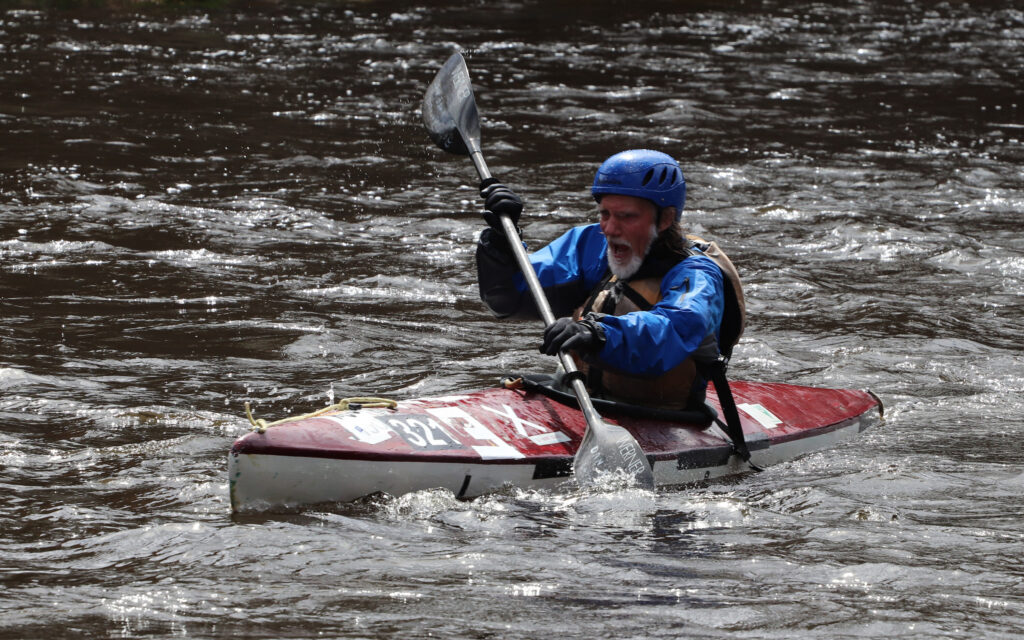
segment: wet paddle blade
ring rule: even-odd
[[[592,425],[587,429],[574,460],[574,471],[577,482],[581,487],[593,486],[621,479],[629,480],[632,485],[642,489],[655,490],[655,482],[652,468],[648,459],[633,436],[625,429],[616,425],[610,425],[602,420],[600,426]]]
[[[479,118],[467,66],[462,55],[456,51],[443,65],[426,91],[422,106],[422,115],[425,126],[432,140],[445,151],[461,155],[469,155],[472,150],[480,150],[480,127]]]

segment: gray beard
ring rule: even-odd
[[[613,259],[610,240],[607,252],[607,259],[610,271],[620,280],[624,280],[633,276],[639,269],[658,236],[658,231],[656,226],[652,223],[649,237],[642,256],[634,254],[630,261],[624,265],[617,264]]]

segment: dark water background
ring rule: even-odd
[[[110,637],[595,638],[1012,638],[1024,627],[1024,331],[1023,146],[1024,10],[1019,3],[555,2],[269,4],[210,8],[2,9],[0,26],[0,638]],[[732,366],[736,378],[873,389],[887,402],[887,423],[854,443],[732,482],[654,495],[509,492],[466,503],[438,491],[290,514],[231,516],[225,463],[231,440],[244,433],[243,402],[268,419],[323,406],[329,399],[370,393],[405,398],[481,388],[508,370],[547,369],[551,361],[536,353],[538,326],[495,322],[478,303],[471,250],[480,226],[471,164],[433,149],[419,125],[418,102],[435,71],[456,45],[466,51],[483,119],[485,152],[492,169],[526,199],[525,234],[534,246],[593,216],[586,188],[600,160],[625,147],[653,146],[680,158],[690,185],[686,224],[725,246],[746,278],[752,318]]]

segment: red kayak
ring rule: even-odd
[[[393,408],[363,408],[354,403],[349,409],[288,421],[248,433],[234,442],[228,459],[232,510],[260,510],[320,503],[345,502],[379,492],[395,495],[431,488],[445,488],[465,499],[506,487],[555,488],[571,475],[573,457],[587,425],[580,411],[546,387],[533,385],[533,390],[493,388],[460,395],[399,401]],[[847,441],[882,418],[882,404],[868,391],[814,388],[784,384],[735,381],[731,385],[754,465],[766,466]],[[658,487],[688,484],[749,471],[750,467],[739,459],[715,415],[721,410],[712,387],[708,389],[708,413],[647,411],[607,402],[598,407],[606,421],[629,429],[651,461]]]

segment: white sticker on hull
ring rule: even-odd
[[[543,425],[525,420],[518,416],[510,405],[502,404],[503,411],[486,406],[483,408],[510,421],[519,435],[530,440],[540,447],[570,441],[569,437],[560,431],[550,429]],[[526,426],[541,433],[531,435],[527,434]]]
[[[391,438],[394,432],[389,428],[375,419],[365,419],[361,416],[323,416],[323,418],[336,423],[343,427],[354,437],[361,442],[372,445],[381,443]]]
[[[760,404],[737,404],[737,408],[741,410],[759,423],[767,429],[774,429],[780,426],[784,422]]]
[[[539,446],[547,446],[570,441],[570,438],[565,434],[559,431],[537,434],[528,437],[535,444]]]

